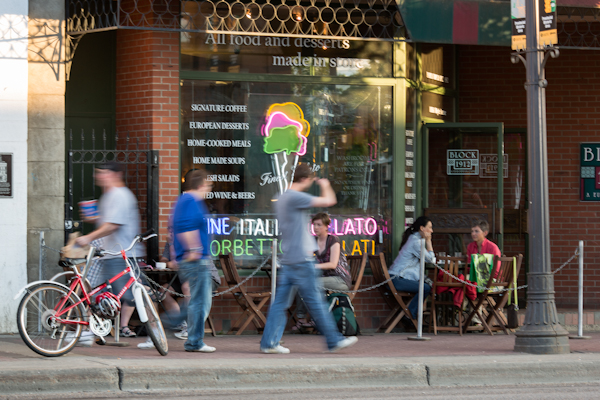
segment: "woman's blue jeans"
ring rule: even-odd
[[[286,310],[290,307],[294,297],[291,289],[296,286],[316,324],[317,329],[325,336],[327,345],[330,350],[337,346],[344,337],[338,330],[333,318],[326,305],[323,292],[317,286],[317,271],[313,262],[308,261],[303,263],[286,265],[282,265],[277,274],[277,283],[275,299],[269,310],[266,324],[261,341],[261,349],[275,348],[279,344],[287,322]]]
[[[191,296],[188,305],[187,316],[188,334],[188,338],[184,345],[185,350],[197,350],[204,346],[203,337],[204,339],[205,322],[209,315],[212,304],[212,283],[210,272],[208,268],[208,260],[203,259],[190,262],[181,262],[179,265],[179,276],[185,281],[189,282]]]
[[[418,293],[419,289],[419,281],[405,279],[397,275],[392,281],[395,288],[399,291],[411,293]],[[408,308],[413,318],[417,319],[418,313],[418,296],[414,296],[410,303],[409,302]],[[423,299],[425,300],[429,295],[431,291],[431,286],[426,283],[424,283]]]

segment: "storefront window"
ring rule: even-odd
[[[391,42],[377,41],[364,41],[345,39],[335,39],[291,37],[247,36],[201,33],[184,33],[181,42],[181,70],[238,73],[300,75],[313,76],[348,76],[371,77],[392,77],[391,61],[393,52]]]
[[[242,265],[247,259],[250,264],[271,254],[272,238],[277,237],[278,227],[272,208],[273,200],[291,184],[293,167],[300,162],[309,164],[318,176],[330,179],[339,203],[328,210],[332,218],[331,231],[342,240],[347,254],[375,253],[379,249],[390,251],[392,195],[392,88],[375,86],[246,82],[215,82],[183,80],[181,89],[181,175],[194,168],[206,168],[215,187],[206,202],[214,216],[208,226],[214,237],[211,247],[212,254],[233,252]],[[315,184],[310,193],[319,194]]]

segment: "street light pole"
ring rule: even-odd
[[[516,333],[514,351],[538,354],[552,354],[569,353],[568,332],[559,324],[555,301],[554,277],[551,272],[548,181],[545,88],[547,84],[544,74],[544,67],[548,56],[557,57],[559,52],[554,48],[544,55],[544,49],[539,46],[539,0],[526,0],[526,50],[527,130],[529,165],[529,204],[528,215],[530,258],[531,262],[528,283],[527,309],[524,324]]]

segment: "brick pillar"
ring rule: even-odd
[[[151,150],[159,150],[159,241],[162,249],[166,238],[166,227],[172,204],[179,193],[179,99],[179,37],[177,32],[168,32],[125,30],[119,30],[117,36],[117,76],[116,125],[119,135],[128,134],[132,137],[141,137],[149,134]]]

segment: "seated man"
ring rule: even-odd
[[[469,266],[470,266],[473,254],[488,254],[500,257],[501,253],[497,245],[486,238],[486,237],[489,232],[489,225],[487,221],[483,220],[478,220],[471,229],[471,235],[473,240],[474,241],[467,246],[467,267],[465,273],[465,275],[469,276]],[[477,295],[476,288],[471,286],[467,286],[466,294],[469,299],[474,300]],[[492,274],[496,278],[500,265],[499,261],[496,266],[494,266]],[[475,315],[472,320],[475,325],[481,324],[477,315]]]
[[[465,271],[465,275],[461,274],[457,278],[469,281],[465,276],[469,277],[471,259],[473,254],[490,254],[500,256],[501,254],[497,245],[485,238],[489,232],[489,224],[484,220],[479,220],[471,227],[471,234],[473,241],[467,247],[467,265]],[[453,295],[453,302],[455,306],[464,309],[466,306],[464,298],[465,294],[461,288],[438,287],[435,294],[439,294],[449,290]],[[472,286],[466,286],[466,296],[473,301],[477,296],[476,288]],[[443,271],[438,272],[438,281],[443,278]],[[480,323],[477,316],[472,319],[476,324]],[[493,269],[496,276],[499,264]]]
[[[467,246],[467,262],[470,264],[473,254],[488,254],[495,255],[499,257],[501,256],[501,252],[496,244],[488,240],[486,237],[489,232],[489,225],[487,221],[479,219],[471,229],[471,235],[473,240],[474,241]],[[495,267],[493,273],[496,278],[500,264],[499,262]],[[469,271],[467,266],[466,274],[468,275]]]

